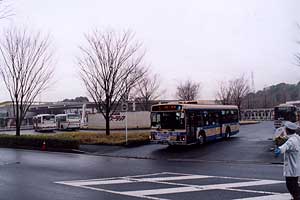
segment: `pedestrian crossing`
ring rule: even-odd
[[[60,184],[86,189],[131,197],[137,197],[142,199],[165,200],[190,199],[193,195],[200,199],[212,200],[216,199],[241,200],[288,200],[292,198],[286,191],[284,181],[230,177],[190,174],[167,172],[162,172],[161,173],[145,174],[141,175],[107,178],[83,180],[61,181],[55,183]]]

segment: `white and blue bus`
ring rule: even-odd
[[[296,106],[295,105],[287,104],[281,104],[275,107],[274,108],[274,124],[275,128],[279,128],[279,127],[283,126],[283,124],[287,121],[294,122],[292,123],[299,122],[299,112]]]
[[[239,123],[238,110],[237,106],[229,105],[210,105],[190,104],[187,102],[179,103],[173,103],[153,105],[151,112],[151,123],[152,129],[150,137],[152,143],[156,143],[174,145],[187,145],[200,143],[200,144],[217,139],[222,138],[228,139],[229,137],[238,133],[239,131]]]

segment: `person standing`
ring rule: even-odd
[[[277,158],[280,154],[284,154],[284,165],[283,174],[285,177],[286,181],[286,185],[288,190],[292,196],[294,200],[300,200],[300,188],[298,182],[298,178],[300,175],[300,137],[296,132],[296,131],[299,127],[295,124],[291,122],[286,122],[284,125],[289,139],[283,144],[277,148],[276,148],[274,152]]]

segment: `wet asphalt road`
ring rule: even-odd
[[[283,181],[281,165],[270,164],[275,160],[279,162],[281,158],[275,159],[269,149],[272,145],[272,141],[268,140],[272,135],[273,130],[271,122],[256,125],[242,126],[240,134],[228,141],[219,141],[200,147],[178,148],[167,148],[166,146],[154,145],[132,148],[103,147],[94,149],[94,153],[107,155],[103,156],[32,151],[0,148],[0,199],[10,200],[27,199],[38,200],[42,199],[51,200],[55,199],[78,200],[86,199],[97,200],[101,199],[105,200],[120,199],[130,200],[139,199],[205,199],[209,200],[220,199],[240,199],[265,196],[271,197],[270,199],[290,199],[284,194],[282,198],[282,193],[287,193]],[[141,159],[127,158],[136,156],[140,158],[147,157],[152,159]],[[144,175],[141,177],[128,177],[128,176]],[[120,177],[113,179],[105,179],[103,178]],[[88,179],[102,179],[92,181]]]

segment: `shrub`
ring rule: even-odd
[[[125,133],[112,133],[108,136],[104,134],[106,133],[87,132],[67,132],[63,133],[55,134],[55,136],[59,138],[70,139],[75,139],[79,140],[80,144],[95,144],[116,145],[126,145]],[[149,143],[149,137],[150,133],[148,132],[142,132],[138,133],[129,133],[128,136],[128,146],[133,146],[145,144]]]
[[[79,141],[74,139],[62,139],[54,136],[40,135],[20,135],[22,136],[6,135],[2,134],[1,136],[0,134],[0,146],[5,147],[23,147],[40,148],[42,147],[44,140],[46,143],[46,147],[50,149],[79,149]]]

